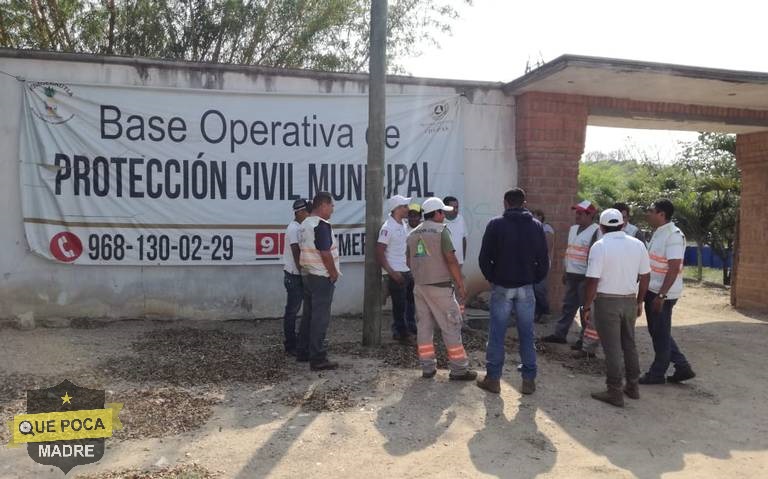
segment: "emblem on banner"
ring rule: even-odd
[[[441,120],[445,118],[449,111],[449,104],[446,102],[441,102],[431,106],[432,110],[432,116],[433,120],[437,121]]]
[[[49,388],[27,391],[27,413],[17,415],[9,423],[11,427],[11,440],[8,447],[15,447],[26,443],[28,453],[31,459],[40,464],[58,467],[66,474],[74,467],[97,462],[103,457],[105,449],[105,439],[112,436],[113,431],[123,428],[118,415],[123,405],[119,403],[110,403],[105,407],[105,391],[80,387],[65,379],[59,384]]]
[[[48,82],[33,82],[28,88],[33,93],[33,98],[31,102],[32,110],[36,117],[50,124],[60,124],[68,122],[75,116],[73,113],[65,111],[65,107],[59,102],[59,98],[63,96],[73,97],[73,92],[69,86],[60,83]]]

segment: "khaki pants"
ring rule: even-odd
[[[640,374],[638,355],[634,337],[637,305],[635,296],[622,297],[602,295],[598,293],[594,306],[594,322],[601,340],[606,359],[607,378],[606,382],[609,388],[620,388],[622,384],[622,376],[625,376],[628,383],[636,383]]]
[[[462,317],[459,305],[455,298],[453,288],[424,285],[415,285],[414,292],[416,315],[418,352],[421,365],[424,372],[433,372],[436,368],[436,355],[433,340],[435,325],[439,328],[442,334],[443,341],[446,347],[449,361],[449,366],[452,374],[461,374],[468,369],[469,361],[463,346],[461,334]]]

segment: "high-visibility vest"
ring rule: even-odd
[[[598,224],[592,224],[579,233],[579,225],[574,225],[569,229],[568,244],[565,256],[565,262],[566,272],[585,275],[587,270],[587,262],[590,248],[594,237],[599,228]]]
[[[686,241],[683,232],[671,222],[656,229],[654,232],[648,247],[651,271],[649,290],[655,293],[659,292],[669,268],[667,253],[668,248],[677,249],[680,257],[675,259],[682,259],[684,255]],[[681,260],[678,274],[673,284],[667,293],[668,299],[676,299],[680,297],[683,287],[682,273],[683,265]]]
[[[315,229],[321,221],[331,224],[318,216],[309,216],[301,223],[300,238],[300,261],[302,273],[328,277],[329,274],[315,245]],[[331,252],[336,269],[341,275],[338,249],[336,236],[332,234],[332,241]]]

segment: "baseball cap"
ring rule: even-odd
[[[413,211],[416,212],[421,213],[422,209],[421,205],[420,205],[417,203],[411,203],[408,207],[409,211]]]
[[[615,226],[621,226],[624,222],[622,213],[618,210],[613,208],[609,208],[602,212],[600,216],[600,224],[604,226],[614,227]]]
[[[597,211],[595,206],[589,201],[588,200],[584,200],[577,204],[572,206],[571,209],[574,210],[579,210],[588,213],[594,213]]]
[[[446,206],[440,198],[432,197],[424,201],[422,205],[423,213],[428,214],[439,210],[446,211],[453,211],[454,208],[450,206]]]
[[[410,202],[412,198],[408,198],[401,195],[396,195],[388,199],[387,205],[387,211],[391,211],[398,207],[403,206],[407,206]]]
[[[293,206],[293,210],[294,212],[299,211],[303,209],[305,209],[309,210],[310,204],[308,200],[304,199],[299,199],[294,201]]]

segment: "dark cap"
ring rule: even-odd
[[[309,201],[308,201],[304,199],[299,199],[294,201],[293,206],[293,211],[296,212],[305,209],[309,210],[310,205]]]

